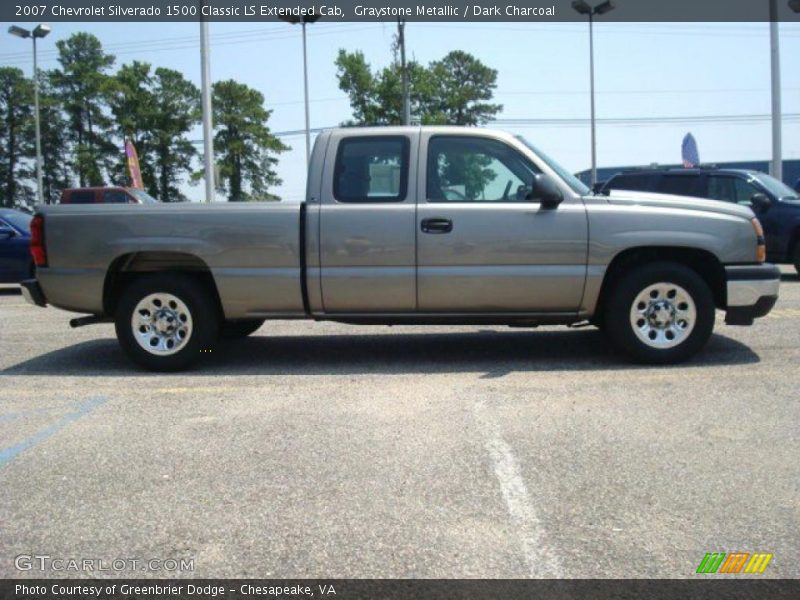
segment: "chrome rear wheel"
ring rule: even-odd
[[[132,314],[131,325],[133,336],[141,348],[151,354],[162,356],[167,356],[177,353],[190,340],[193,330],[193,323],[191,313],[186,304],[178,297],[169,293],[161,292],[151,294],[139,301]]]

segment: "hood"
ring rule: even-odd
[[[620,190],[613,190],[607,198],[608,203],[623,205],[627,204],[701,211],[740,217],[749,220],[756,216],[750,207],[729,202],[701,198],[649,192],[640,192]]]

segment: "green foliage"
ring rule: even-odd
[[[200,122],[201,116],[200,92],[196,86],[184,78],[182,74],[171,69],[157,68],[155,71],[153,92],[156,98],[157,117],[153,126],[153,148],[157,174],[157,197],[163,201],[183,201],[187,198],[181,193],[178,186],[183,174],[190,171],[193,158],[197,155],[197,151],[187,136],[194,125]]]
[[[87,33],[77,33],[57,43],[60,67],[52,71],[39,73],[43,183],[45,202],[57,202],[63,187],[129,183],[123,140],[131,138],[137,150],[146,191],[163,202],[186,200],[180,186],[187,174],[196,179],[203,174],[191,174],[198,153],[188,136],[201,119],[200,91],[179,72],[138,61],[123,65],[113,74],[114,57],[106,53],[97,37]],[[278,154],[288,148],[270,133],[267,123],[270,115],[259,92],[232,80],[214,85],[215,142],[222,185],[231,200],[277,200],[268,188],[279,183],[275,170]],[[0,205],[33,202],[35,185],[35,150],[33,84],[18,68],[0,67]]]
[[[104,173],[112,169],[113,158],[119,150],[111,141],[110,131],[112,124],[104,106],[113,87],[108,71],[114,64],[114,56],[104,52],[100,42],[95,36],[83,32],[74,34],[66,40],[56,42],[61,68],[52,72],[52,83],[59,92],[69,124],[69,139],[73,147],[74,155],[73,167],[77,174],[80,185],[104,185]]]
[[[288,149],[280,140],[271,133],[267,125],[271,112],[264,107],[264,97],[260,92],[233,80],[216,82],[212,87],[213,119],[216,132],[214,139],[216,161],[219,169],[219,187],[227,193],[229,201],[274,199],[267,189],[281,183],[274,168],[277,163],[276,155]]]
[[[189,171],[196,150],[186,136],[200,118],[199,107],[199,90],[178,72],[170,69],[158,68],[152,73],[150,64],[135,61],[121,67],[110,84],[109,105],[115,120],[116,132],[123,144],[126,138],[132,140],[139,156],[143,182],[148,193],[164,202],[186,200],[179,187],[183,174]],[[127,168],[124,154],[119,149],[117,165],[118,179],[127,180]]]
[[[58,94],[51,84],[51,74],[47,72],[40,72],[39,83],[41,150],[42,154],[43,198],[46,203],[53,203],[58,201],[61,190],[71,186],[71,177],[68,151],[68,125],[61,108],[61,102]]]
[[[33,100],[33,86],[20,69],[9,67],[0,67],[0,206],[11,207],[16,204],[30,201],[33,196],[32,188],[24,183],[25,179],[30,177],[31,173],[25,160],[34,154],[34,140],[32,114]]]
[[[424,124],[480,125],[487,122],[502,110],[502,105],[491,103],[496,84],[497,71],[488,67],[468,53],[461,51],[452,51],[441,60],[432,62],[426,67],[414,61],[407,62],[410,101],[412,116]],[[340,50],[336,62],[339,86],[348,96],[353,112],[353,118],[348,125],[397,125],[402,123],[402,68],[397,60],[381,70],[373,72],[363,53],[359,51],[351,52]]]

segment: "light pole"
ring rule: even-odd
[[[770,0],[770,23],[772,90],[772,152],[771,175],[782,181],[782,123],[780,62],[779,39],[779,27],[777,11],[777,0]],[[800,13],[800,0],[789,0],[788,5],[795,13]]]
[[[769,10],[770,14],[771,97],[772,117],[772,158],[770,172],[772,176],[780,180],[782,179],[782,166],[781,95],[780,59],[779,38],[779,27],[777,13],[777,0],[770,0]]]
[[[580,14],[587,15],[589,20],[590,54],[590,85],[591,107],[591,183],[593,187],[597,181],[596,148],[596,131],[595,108],[593,33],[593,23],[595,15],[600,16],[614,9],[615,5],[609,0],[606,1],[593,7],[583,0],[574,0],[571,7]]]
[[[301,23],[302,28],[303,56],[304,85],[305,123],[305,131],[306,153],[307,164],[310,163],[310,115],[308,85],[307,51],[306,34],[306,25],[316,22],[320,18],[320,14],[309,14],[304,16],[286,15],[279,17],[282,20],[291,24]]]
[[[202,122],[204,145],[205,191],[205,202],[210,203],[214,201],[215,195],[215,161],[213,143],[213,126],[210,63],[209,34],[208,21],[201,17],[200,22],[201,79],[201,90]],[[205,0],[201,0],[201,6],[205,4]]]
[[[37,200],[39,204],[44,204],[43,186],[41,144],[40,123],[39,92],[39,79],[37,57],[37,46],[36,42],[37,38],[44,38],[51,32],[51,28],[47,25],[43,24],[39,24],[31,31],[18,26],[12,26],[8,28],[9,33],[16,36],[24,39],[31,38],[33,42],[33,77],[34,81],[35,129],[36,168],[37,184]]]

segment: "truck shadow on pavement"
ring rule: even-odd
[[[756,363],[761,359],[745,344],[722,335],[714,335],[703,352],[689,363],[670,367],[654,367],[635,365],[613,352],[601,333],[593,329],[576,331],[509,332],[493,330],[454,332],[279,336],[259,335],[236,341],[222,342],[184,376],[252,375],[389,374],[483,372],[482,378],[500,377],[512,372],[607,370],[660,368],[699,368]],[[6,375],[153,376],[128,362],[114,339],[105,338],[76,344],[27,360],[1,371]]]

